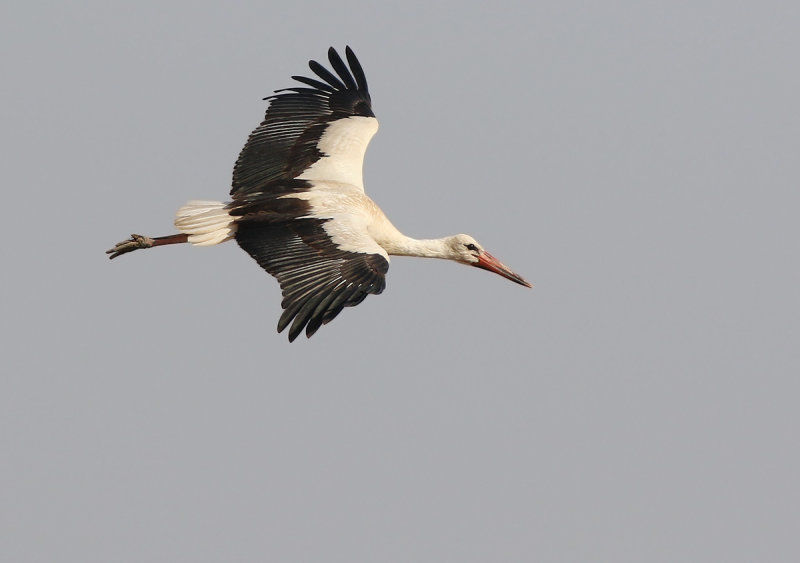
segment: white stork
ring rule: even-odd
[[[357,305],[368,295],[383,292],[390,255],[428,257],[451,260],[489,270],[526,287],[533,286],[484,250],[476,240],[464,233],[438,239],[416,240],[400,233],[364,191],[362,176],[363,159],[369,142],[378,129],[364,72],[351,48],[345,50],[349,68],[332,46],[328,51],[328,59],[338,77],[314,60],[308,65],[319,79],[296,76],[291,77],[305,86],[279,90],[265,99],[269,102],[264,121],[251,133],[234,167],[230,202],[190,201],[177,212],[175,225],[181,234],[152,238],[135,234],[106,252],[112,258],[137,249],[187,242],[199,246],[215,245],[233,238],[282,286],[282,314],[277,325],[279,333],[291,323],[288,340],[293,341],[304,329],[308,337],[339,314],[344,307]]]

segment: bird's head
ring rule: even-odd
[[[534,286],[515,273],[496,258],[484,250],[482,246],[471,236],[464,234],[459,234],[450,238],[450,249],[455,260],[465,264],[484,269],[498,274],[514,282],[530,288]]]

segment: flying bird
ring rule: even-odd
[[[475,239],[464,233],[437,239],[420,240],[404,236],[364,192],[362,166],[368,143],[378,129],[363,68],[349,46],[345,51],[347,65],[332,46],[328,51],[328,59],[336,75],[313,59],[308,65],[317,78],[291,77],[303,85],[282,89],[264,99],[269,101],[264,120],[250,135],[235,164],[229,202],[190,201],[178,210],[174,223],[180,233],[153,238],[135,234],[106,252],[111,259],[134,250],[187,242],[197,246],[211,246],[233,239],[265,270],[279,281],[283,298],[278,333],[290,325],[288,336],[292,342],[304,329],[308,338],[347,307],[359,304],[369,295],[383,292],[390,255],[447,259],[488,270],[527,287],[533,286],[483,249]]]

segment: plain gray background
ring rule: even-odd
[[[736,2],[382,3],[342,2],[14,2],[2,7],[2,358],[0,386],[0,560],[10,562],[415,561],[787,562],[800,560],[798,401],[800,145],[800,9],[796,2]],[[266,108],[260,99],[308,70],[305,63],[349,43],[366,69],[381,129],[367,152],[366,190],[407,235],[425,237],[467,232],[537,287],[531,291],[483,271],[443,262],[395,258],[385,292],[344,313],[312,338],[291,344],[275,332],[280,300],[278,285],[233,243],[211,248],[172,247],[107,261],[103,251],[132,233],[170,234],[175,210],[190,198],[225,199],[234,159]]]

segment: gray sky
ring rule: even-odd
[[[259,561],[791,562],[800,560],[799,329],[800,81],[797,71],[800,11],[797,2],[635,2],[487,3],[263,2],[203,4],[18,2],[0,15],[4,219],[0,419],[0,561],[26,562]],[[132,233],[170,234],[175,210],[187,200],[226,197],[233,161],[266,107],[260,99],[306,71],[306,61],[349,43],[365,67],[381,129],[368,150],[365,177],[368,192],[407,235],[425,237],[467,232],[537,287],[531,291],[485,272],[448,263],[394,258],[385,291],[292,345],[275,332],[280,303],[279,286],[233,243],[211,248],[173,247],[108,261],[102,251]]]

